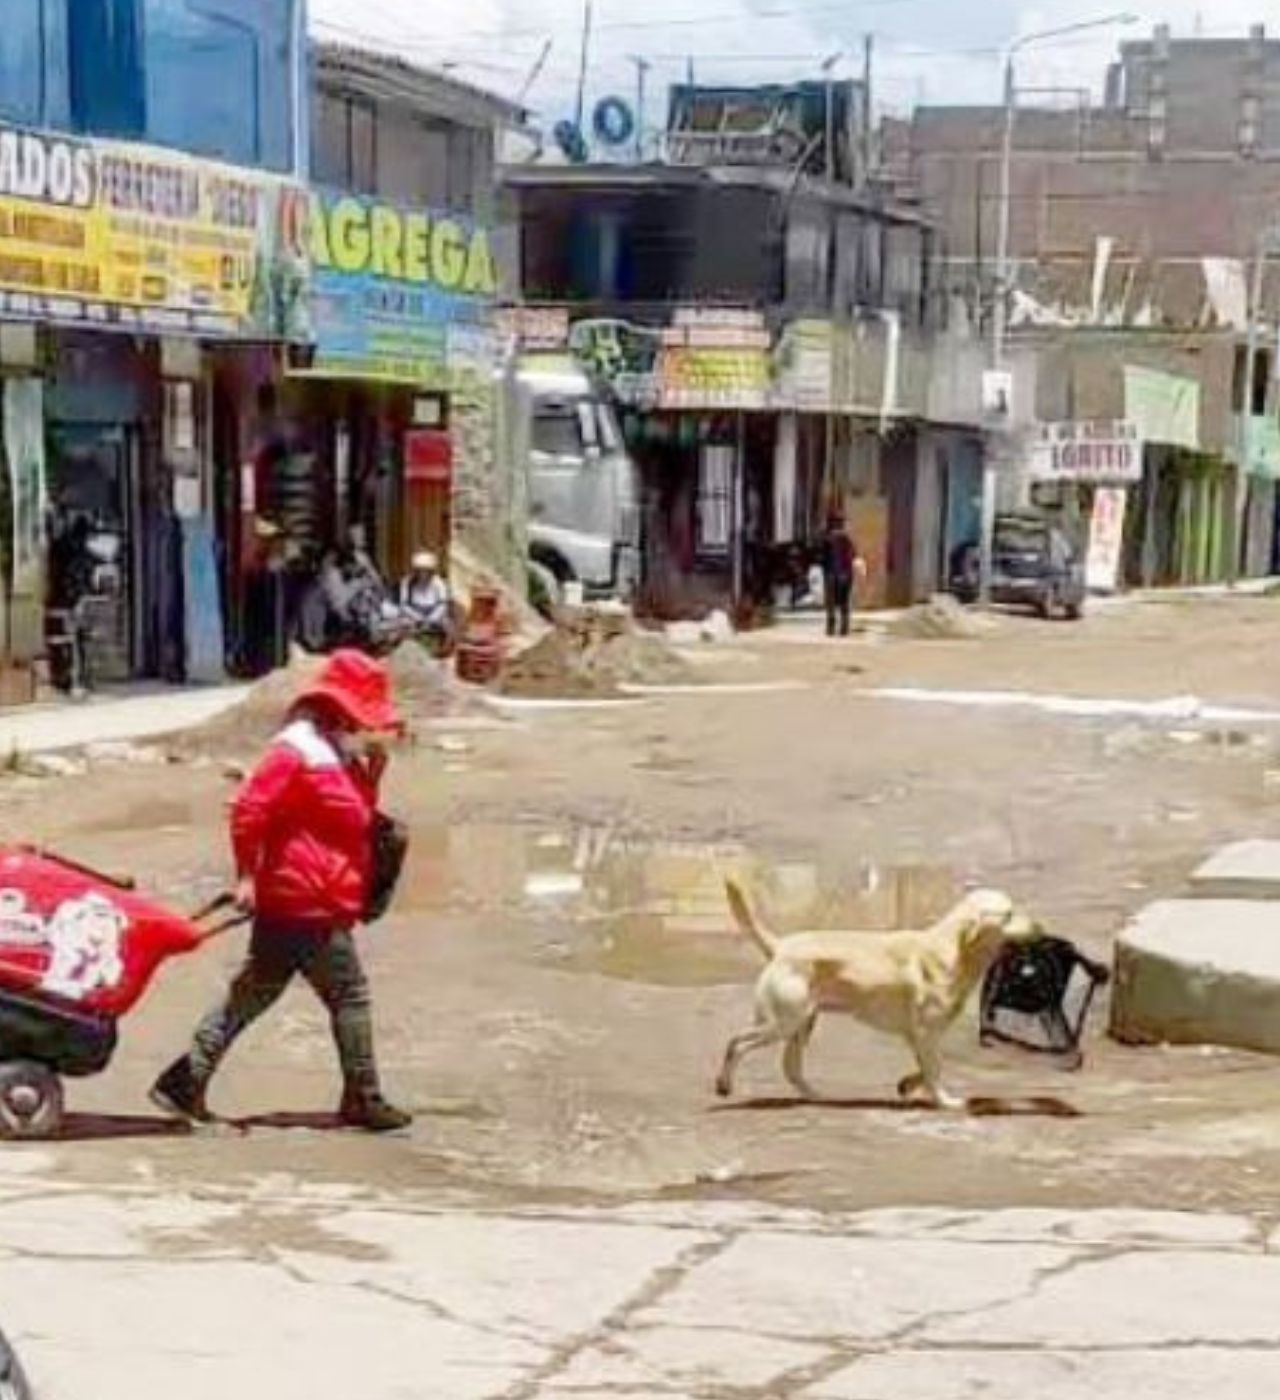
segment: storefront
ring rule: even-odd
[[[215,510],[220,478],[239,459],[228,450],[239,434],[218,421],[220,411],[238,427],[243,403],[216,401],[213,365],[258,343],[283,343],[308,337],[302,190],[280,178],[127,143],[74,139],[0,127],[0,360],[5,378],[6,552],[8,658],[26,664],[44,652],[47,629],[62,643],[74,619],[96,680],[214,678],[223,673],[225,620]]]
[[[354,525],[362,528],[370,551],[386,577],[399,578],[414,551],[428,547],[446,559],[450,548],[455,487],[470,454],[492,452],[492,443],[473,442],[471,416],[492,423],[492,380],[497,360],[496,310],[497,272],[489,231],[463,218],[329,191],[312,194],[311,242],[314,265],[312,313],[316,342],[312,362],[290,373],[282,401],[285,417],[317,457],[315,514],[333,539]]]

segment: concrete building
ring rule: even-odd
[[[359,523],[385,574],[398,577],[417,548],[430,547],[446,558],[455,533],[496,564],[512,553],[509,496],[495,448],[493,377],[499,352],[494,318],[503,271],[495,197],[495,157],[501,132],[523,120],[513,104],[446,76],[385,55],[320,43],[312,51],[311,153],[314,354],[288,377],[283,408],[294,430],[302,427],[314,467],[312,518],[330,539]]]
[[[0,347],[7,482],[5,661],[25,665],[46,652],[63,681],[71,656],[89,657],[96,678],[215,678],[236,646],[225,642],[235,608],[223,608],[243,525],[228,493],[251,428],[244,397],[231,386],[268,379],[290,346],[306,342],[306,55],[302,5],[295,0],[0,0]]]
[[[947,303],[938,297],[935,229],[917,210],[824,174],[822,85],[674,92],[666,163],[510,167],[505,176],[520,213],[522,295],[527,305],[567,309],[570,348],[615,386],[645,483],[646,601],[657,612],[677,615],[727,601],[746,613],[770,603],[813,560],[829,511],[844,511],[871,568],[866,601],[902,603],[931,593],[945,576],[951,549],[976,537],[980,469],[980,348],[946,323]],[[849,141],[845,125],[858,110],[855,91],[842,89],[831,110],[836,174],[855,174],[859,143]]]
[[[1143,480],[1132,484],[1124,573],[1135,583],[1190,581],[1272,569],[1280,451],[1271,368],[1280,296],[1280,272],[1269,256],[1280,244],[1265,237],[1280,215],[1280,46],[1258,27],[1244,40],[1175,40],[1162,28],[1149,40],[1124,45],[1107,77],[1105,101],[1097,107],[1086,94],[1020,95],[1014,125],[1010,214],[1012,360],[1019,366],[1024,468],[1035,463],[1035,425],[1128,422],[1145,444]],[[988,328],[1001,277],[997,262],[1004,111],[1000,108],[920,108],[910,122],[890,124],[883,133],[886,175],[900,192],[910,191],[937,220],[945,238],[943,279],[948,295]],[[1263,273],[1255,318],[1260,330],[1249,419],[1245,415],[1245,358],[1255,271]],[[1039,493],[1077,510],[1088,505],[1067,485]]]

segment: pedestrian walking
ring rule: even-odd
[[[388,757],[378,738],[401,728],[386,666],[362,653],[341,649],[329,659],[318,679],[297,698],[284,728],[232,804],[231,831],[242,906],[255,916],[248,955],[224,999],[197,1028],[191,1050],[163,1073],[152,1090],[152,1100],[165,1111],[195,1122],[211,1119],[205,1098],[212,1076],[237,1038],[278,1001],[295,976],[302,976],[328,1009],[344,1082],[339,1114],[345,1124],[379,1132],[405,1128],[412,1119],[383,1099],[375,1057],[370,994],[352,931],[369,913],[373,892],[378,791]]]
[[[851,628],[851,615],[854,597],[855,580],[866,571],[842,514],[832,513],[828,520],[821,556],[828,636],[849,636]]]

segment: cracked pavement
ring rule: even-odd
[[[1110,610],[1077,629],[1011,624],[980,645],[865,640],[840,649],[747,639],[711,661],[725,680],[786,676],[802,687],[782,694],[678,700],[472,730],[446,776],[434,747],[421,745],[396,760],[389,805],[414,825],[414,846],[397,910],[364,938],[388,1091],[418,1115],[412,1131],[386,1141],[335,1131],[333,1060],[324,1013],[300,988],[238,1049],[215,1088],[222,1129],[188,1135],[145,1115],[146,1090],[223,987],[244,946],[235,936],[167,969],[127,1023],[110,1072],[69,1086],[71,1111],[61,1141],[0,1149],[0,1318],[45,1400],[317,1400],[646,1400],[1167,1400],[1260,1400],[1280,1392],[1280,1113],[1274,1059],[1193,1049],[1135,1051],[1106,1041],[1096,1016],[1084,1074],[981,1050],[971,1021],[958,1026],[946,1054],[969,1115],[903,1112],[891,1092],[905,1067],[901,1045],[851,1024],[821,1029],[812,1061],[823,1104],[792,1102],[770,1056],[748,1066],[733,1104],[713,1101],[710,1080],[728,1035],[742,1026],[759,960],[707,893],[708,861],[741,858],[790,913],[918,909],[970,878],[1001,885],[1104,959],[1120,922],[1147,900],[1175,892],[1214,844],[1273,831],[1280,784],[1280,731],[977,711],[939,714],[862,693],[892,686],[1031,688],[1151,700],[1178,694],[1269,707],[1280,686],[1274,599]],[[93,780],[6,782],[0,828],[104,869],[127,870],[177,908],[225,880],[226,754],[221,740],[197,761],[96,772]]]
[[[954,1400],[983,1395],[1034,1395],[1039,1400],[1159,1400],[1200,1391],[1221,1400],[1254,1400],[1280,1387],[1280,1235],[1268,1219],[1133,1211],[899,1210],[829,1214],[735,1203],[567,1209],[435,1207],[408,1199],[274,1178],[248,1190],[184,1193],[60,1184],[42,1154],[18,1154],[0,1191],[0,1313],[44,1400],[137,1400],[141,1396],[304,1398],[345,1393],[372,1400],[589,1400],[687,1397],[691,1400]]]

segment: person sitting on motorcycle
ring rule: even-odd
[[[320,584],[332,621],[332,631],[337,640],[362,645],[379,642],[388,623],[394,620],[397,611],[391,602],[385,582],[366,550],[363,527],[351,526],[345,542],[327,554],[321,569]]]
[[[447,645],[452,641],[453,628],[449,585],[440,572],[438,558],[432,551],[420,551],[412,557],[410,573],[401,581],[399,592],[399,602],[401,609],[420,634]]]

